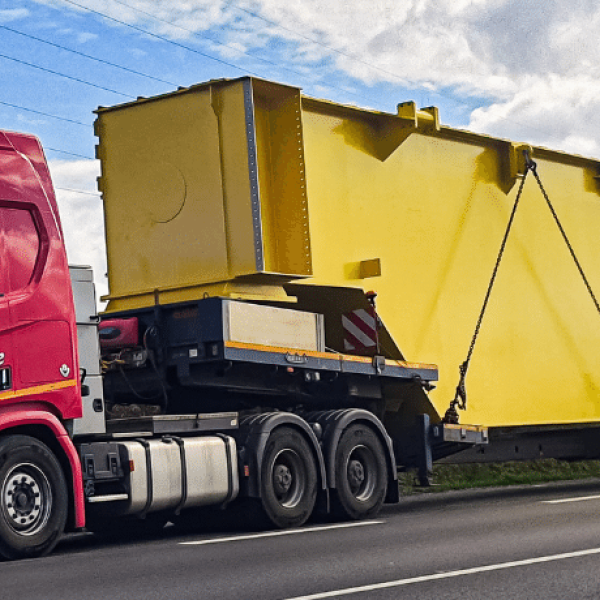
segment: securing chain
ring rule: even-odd
[[[600,314],[600,306],[580,263],[576,256],[572,246],[550,200],[540,179],[535,167],[532,171],[544,198],[551,212],[557,226],[581,276],[593,302],[599,314]]]
[[[528,172],[532,169],[535,173],[536,166],[529,156],[528,152],[525,149],[525,169],[509,219],[492,274],[485,296],[484,300],[471,341],[465,361],[459,367],[460,378],[456,390],[454,398],[451,402],[442,421],[451,424],[458,424],[459,418],[457,407],[461,410],[465,410],[467,404],[466,377],[476,342],[498,272],[522,193]]]
[[[504,251],[528,172],[532,172],[564,241],[597,311],[600,315],[600,305],[595,295],[556,212],[542,183],[538,173],[536,164],[525,149],[525,170],[510,217],[491,278],[468,352],[466,360],[459,367],[460,376],[455,395],[442,421],[446,423],[458,424],[459,418],[456,408],[464,410],[467,402],[466,385],[465,380],[476,341]]]

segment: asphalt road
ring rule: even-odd
[[[564,484],[506,491],[454,492],[404,500],[399,506],[387,507],[376,520],[355,523],[311,524],[301,529],[282,532],[229,531],[181,533],[169,525],[163,532],[143,541],[106,543],[89,534],[67,537],[50,557],[13,563],[0,563],[0,598],[24,600],[175,599],[288,599],[353,598],[357,599],[474,599],[503,598],[537,600],[600,598],[600,481],[579,484]]]

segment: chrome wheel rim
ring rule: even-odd
[[[376,486],[377,476],[377,466],[375,458],[370,449],[363,445],[359,445],[353,449],[348,458],[346,473],[348,485],[351,493],[358,501],[365,501],[370,499],[374,492]]]
[[[280,505],[286,508],[292,508],[298,505],[302,499],[307,478],[306,469],[304,464],[298,453],[290,449],[284,449],[277,454],[273,463],[272,476],[273,488],[276,498]]]
[[[2,511],[8,524],[15,533],[26,536],[34,535],[44,528],[48,521],[51,512],[52,502],[52,491],[47,478],[41,469],[32,463],[23,463],[13,467],[6,475],[0,494],[2,505]]]

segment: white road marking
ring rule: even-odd
[[[324,526],[308,527],[296,529],[291,529],[269,532],[248,535],[244,535],[185,542],[180,542],[180,545],[204,545],[228,542],[232,542],[289,535],[332,530],[377,525],[386,523],[382,520],[370,520]]]
[[[361,593],[413,584],[457,577],[530,565],[586,556],[600,554],[600,548],[592,548],[592,549],[539,557],[535,558],[483,566],[442,573],[433,574],[355,587],[335,590],[303,596],[289,598],[285,600],[319,600]]]
[[[591,496],[576,497],[560,499],[551,500],[547,500],[541,501],[541,503],[552,504],[556,504],[572,502],[576,502],[590,500],[595,500],[600,499],[600,495],[589,495]]]

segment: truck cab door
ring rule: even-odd
[[[3,218],[3,211],[0,209],[0,399],[5,392],[12,390],[12,364],[13,358],[12,354],[11,333],[11,323],[7,295],[8,297],[8,290],[7,271],[4,253]]]

